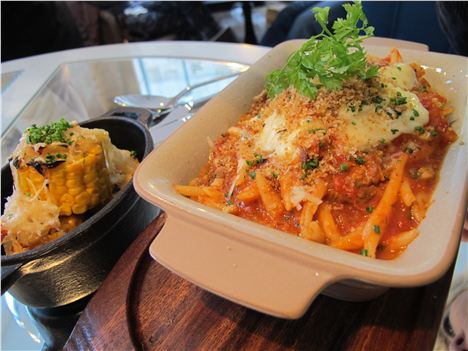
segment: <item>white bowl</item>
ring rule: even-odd
[[[460,137],[450,148],[441,170],[439,183],[433,197],[433,203],[420,227],[421,234],[400,257],[390,261],[371,259],[299,238],[208,207],[184,197],[173,189],[174,184],[187,184],[207,161],[209,152],[208,137],[214,140],[238,121],[239,116],[249,109],[252,98],[263,89],[265,74],[282,66],[291,52],[297,49],[304,41],[296,40],[283,43],[273,49],[207,104],[188,122],[181,127],[142,162],[134,176],[135,189],[143,198],[167,211],[167,222],[150,247],[152,257],[173,272],[205,289],[242,305],[276,316],[287,318],[298,318],[303,315],[314,298],[319,292],[342,299],[354,301],[374,298],[390,287],[407,287],[427,284],[441,277],[452,263],[458,247],[460,231],[465,212],[467,195],[467,145],[463,143],[466,137],[468,58],[422,51],[401,50],[405,62],[415,62],[427,66],[427,78],[436,90],[446,96],[454,108],[454,126]],[[368,52],[380,56],[386,56],[390,48],[367,46]]]

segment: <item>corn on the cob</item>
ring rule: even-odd
[[[2,242],[7,254],[21,252],[55,239],[79,225],[83,218],[82,214],[110,200],[113,191],[122,187],[129,182],[138,163],[138,161],[130,151],[117,149],[112,143],[106,130],[82,128],[76,124],[72,124],[63,120],[41,127],[33,126],[27,130],[14,152],[10,163],[15,186],[12,196],[8,198],[1,220]]]
[[[25,163],[24,161],[17,171],[18,177],[18,190],[23,193],[30,196],[37,196],[42,200],[48,199],[59,207],[61,216],[69,216],[73,214],[83,214],[88,210],[106,202],[110,199],[112,191],[112,187],[106,165],[104,154],[101,145],[93,141],[88,141],[86,146],[87,150],[86,154],[82,153],[74,155],[73,153],[65,153],[64,161],[56,165],[52,168],[45,167],[41,170],[42,174],[34,167],[34,163]],[[50,155],[49,150],[42,151]],[[47,187],[43,188],[46,180]]]

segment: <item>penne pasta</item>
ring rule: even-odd
[[[320,225],[323,229],[326,237],[326,241],[329,243],[337,241],[341,238],[341,235],[333,217],[330,205],[326,204],[319,205],[318,214],[318,220]]]
[[[365,225],[363,230],[364,246],[368,256],[372,258],[376,258],[376,250],[386,226],[393,205],[396,201],[400,189],[406,163],[408,159],[408,154],[402,154],[396,164],[390,176],[390,179],[385,189],[384,193],[377,206],[370,216]]]
[[[316,205],[310,202],[306,202],[303,207],[301,213],[300,224],[301,232],[301,236],[306,239],[322,243],[326,243],[325,242],[326,237],[324,232],[317,221],[312,221],[316,210]]]
[[[258,188],[255,182],[252,182],[245,188],[236,195],[236,198],[241,201],[246,202],[251,202],[257,200],[260,196],[260,192],[259,194]]]
[[[272,188],[268,181],[261,172],[256,172],[255,181],[260,194],[260,197],[265,208],[268,214],[273,218],[277,218],[281,216],[284,211],[284,208],[282,203],[281,198]]]
[[[400,195],[401,199],[406,206],[409,207],[413,204],[416,199],[416,198],[413,192],[407,179],[403,179],[400,190]]]
[[[411,229],[411,230],[400,233],[393,236],[387,240],[383,243],[382,248],[379,252],[379,257],[388,259],[390,258],[394,258],[400,254],[416,239],[419,234],[418,229]]]
[[[362,233],[364,228],[362,226],[357,228],[357,229],[346,235],[341,237],[335,241],[331,242],[331,246],[343,250],[351,251],[354,250],[358,250],[362,248],[364,244]]]
[[[207,196],[211,198],[222,202],[224,199],[224,194],[220,191],[216,189],[209,187],[205,187],[186,185],[176,185],[174,189],[184,196],[194,197],[198,196],[200,197]]]

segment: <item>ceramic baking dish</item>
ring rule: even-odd
[[[427,77],[435,89],[445,95],[454,107],[453,124],[460,137],[451,147],[444,162],[439,182],[433,197],[433,203],[420,227],[420,235],[401,256],[392,261],[374,260],[302,239],[205,206],[180,195],[173,188],[173,184],[187,184],[207,161],[209,150],[208,138],[214,140],[230,126],[236,123],[240,115],[248,110],[253,97],[262,91],[266,73],[284,64],[291,52],[297,49],[304,42],[296,40],[283,43],[273,49],[207,104],[188,122],[180,128],[141,163],[134,176],[134,187],[142,197],[165,210],[168,216],[165,226],[149,248],[152,257],[173,272],[207,290],[240,304],[278,317],[297,318],[303,315],[317,294],[321,293],[344,300],[359,301],[375,298],[389,287],[406,287],[427,284],[442,276],[453,260],[459,244],[459,236],[466,207],[467,181],[467,155],[466,134],[468,58],[420,51],[401,50],[405,62],[417,62],[427,69]],[[390,48],[367,46],[368,53],[385,57]]]

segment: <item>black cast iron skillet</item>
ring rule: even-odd
[[[160,210],[138,197],[131,181],[126,186],[113,196],[112,200],[88,218],[80,225],[60,238],[26,252],[7,256],[2,250],[1,262],[2,270],[2,294],[7,290],[22,303],[36,308],[51,308],[70,304],[94,292],[99,286],[116,261],[131,242],[151,221]],[[153,149],[153,141],[146,125],[151,115],[149,111],[142,109],[131,109],[125,108],[111,111],[104,117],[80,123],[81,126],[89,128],[102,128],[109,132],[112,142],[120,149],[135,150],[140,161]],[[2,167],[1,202],[2,214],[7,197],[12,194],[13,182],[9,166]]]

